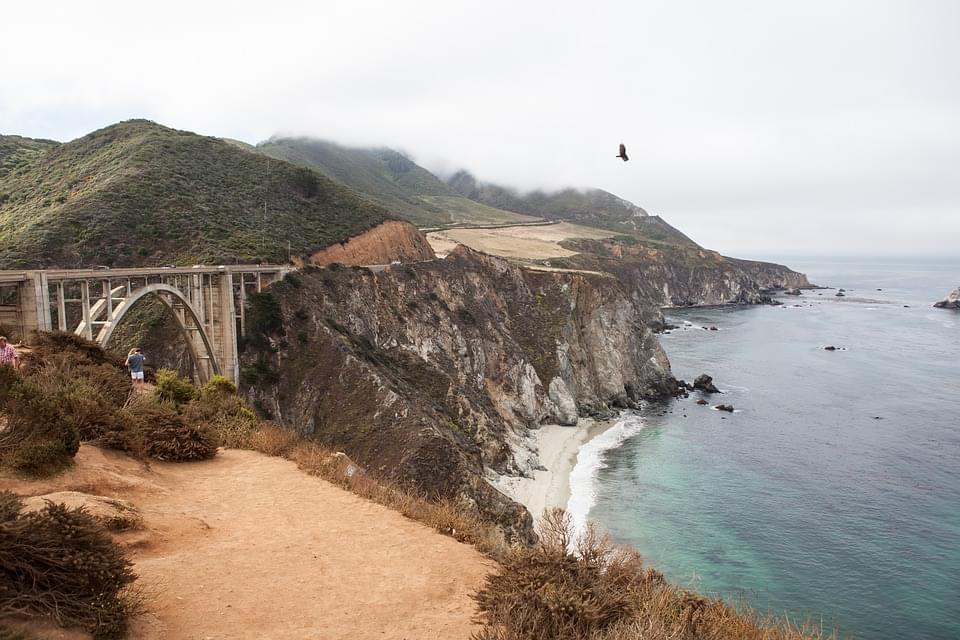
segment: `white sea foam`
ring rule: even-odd
[[[574,540],[578,538],[585,528],[590,511],[596,503],[597,493],[597,478],[600,470],[606,466],[603,460],[604,453],[619,446],[626,440],[640,431],[644,426],[643,420],[637,414],[628,414],[612,427],[581,446],[578,451],[576,463],[569,477],[570,495],[567,508],[572,520]]]

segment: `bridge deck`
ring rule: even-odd
[[[249,286],[258,291],[293,270],[290,265],[258,264],[235,264],[156,267],[16,270],[0,271],[0,321],[22,338],[36,331],[68,331],[106,346],[114,330],[138,301],[148,295],[157,297],[167,305],[176,319],[189,348],[200,382],[221,373],[235,382],[239,376],[237,339],[245,327],[245,303]]]
[[[166,267],[99,269],[45,269],[48,279],[115,279],[131,277],[228,273],[274,272],[291,269],[285,265],[224,265],[212,266],[204,265],[195,267]],[[0,279],[4,274],[13,272],[0,271]]]
[[[11,285],[20,283],[29,279],[26,273],[22,271],[0,271],[0,285],[10,284]]]

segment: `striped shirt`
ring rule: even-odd
[[[12,345],[8,344],[0,348],[0,364],[13,364],[17,358],[17,353],[15,349]]]

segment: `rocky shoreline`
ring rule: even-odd
[[[594,425],[614,420],[622,409],[640,408],[642,402],[689,394],[688,385],[675,379],[654,331],[664,322],[656,300],[648,300],[627,280],[583,273],[533,271],[462,246],[441,260],[392,265],[381,270],[331,265],[321,269],[308,267],[250,298],[248,338],[241,356],[241,391],[262,417],[343,452],[378,477],[457,502],[464,508],[499,524],[510,540],[532,540],[532,512],[561,500],[577,448],[590,438]],[[736,290],[753,292],[746,298],[737,294],[728,304],[771,303],[771,298],[754,295],[759,285],[728,284],[717,291],[724,298]],[[791,272],[783,286],[807,285],[805,276]],[[508,490],[511,486],[523,488],[524,496]]]

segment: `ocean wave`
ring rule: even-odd
[[[582,445],[578,451],[576,463],[569,476],[570,492],[567,510],[572,519],[573,539],[577,539],[585,529],[590,511],[596,503],[597,493],[597,478],[600,470],[606,466],[603,460],[604,452],[617,448],[629,438],[637,433],[645,426],[641,417],[634,413],[626,416],[609,429]]]

